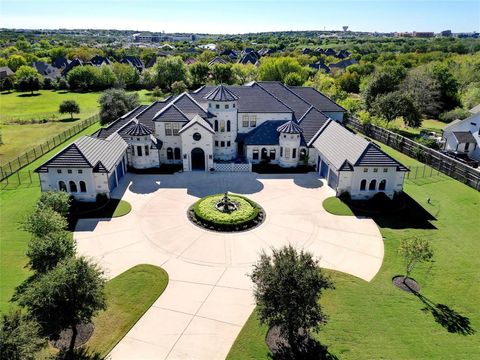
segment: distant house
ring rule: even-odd
[[[303,50],[302,48],[302,53],[303,55],[307,55],[312,53],[312,49],[308,48],[304,48]]]
[[[223,50],[220,54],[220,56],[225,56],[229,57],[232,61],[237,59],[238,57],[237,53],[233,50]]]
[[[261,57],[270,55],[276,52],[275,50],[271,49],[263,48],[258,51],[259,56]]]
[[[218,56],[212,59],[212,60],[208,62],[208,65],[211,66],[215,64],[227,64],[227,62],[222,58]]]
[[[332,69],[344,70],[349,66],[356,64],[358,64],[358,61],[355,59],[351,59],[351,58],[349,59],[345,59],[333,64],[329,64],[330,69],[334,70]]]
[[[69,64],[69,60],[63,57],[57,57],[52,63],[51,65],[56,68],[59,69],[63,69]]]
[[[143,62],[140,58],[133,56],[124,56],[120,61],[120,63],[127,64],[135,68],[140,72],[142,72],[145,67]]]
[[[184,60],[184,63],[187,65],[191,65],[197,62],[197,60],[193,58],[186,58],[188,59]]]
[[[346,50],[343,50],[343,49],[339,51],[336,55],[337,58],[342,59],[346,59],[346,58],[350,57],[351,53]]]
[[[47,78],[53,80],[57,79],[57,78],[61,77],[61,71],[57,68],[51,65],[44,62],[38,61],[36,61],[32,63],[32,67],[36,69],[40,75],[41,75],[45,78]]]
[[[244,65],[249,64],[257,65],[259,60],[259,58],[258,53],[257,55],[255,51],[251,51],[253,52],[244,53],[238,62],[244,64]]]
[[[476,161],[480,161],[480,112],[478,112],[465,119],[461,120],[456,120],[445,126],[442,130],[442,138],[444,142],[444,150],[457,154],[463,154]],[[472,109],[472,110],[478,107],[478,106]]]
[[[14,75],[14,73],[9,67],[5,66],[1,67],[0,68],[0,81],[4,80],[7,77]]]
[[[106,57],[101,56],[99,55],[95,55],[91,60],[90,58],[90,63],[94,66],[112,65],[112,62]]]
[[[321,60],[318,61],[314,63],[308,66],[316,70],[322,70],[327,74],[331,72],[331,69]]]
[[[63,76],[67,76],[68,72],[77,66],[83,66],[83,63],[81,59],[75,58],[62,70],[61,75]]]
[[[164,51],[159,50],[150,60],[149,60],[145,66],[146,68],[150,68],[154,66],[156,62],[159,57],[168,57],[170,54]]]
[[[323,55],[330,56],[336,56],[336,54],[337,54],[335,50],[331,48],[326,49],[323,53],[325,54]]]

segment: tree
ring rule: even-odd
[[[427,115],[438,116],[442,107],[440,97],[441,95],[438,82],[427,72],[421,68],[417,68],[410,71],[401,85],[401,90],[405,93],[411,96],[417,105],[420,112]]]
[[[69,85],[66,79],[62,77],[61,77],[57,79],[54,85],[56,90],[67,90],[69,89]]]
[[[155,78],[156,84],[163,89],[171,90],[172,84],[176,81],[182,81],[187,84],[188,69],[180,56],[173,56],[171,57],[159,57],[157,61],[153,67],[153,71]]]
[[[28,266],[38,274],[43,274],[52,269],[60,262],[75,255],[75,244],[69,233],[65,231],[59,231],[57,232],[50,233],[41,238],[34,236],[29,242],[26,254],[29,259]]]
[[[106,308],[104,288],[105,280],[103,273],[96,265],[91,263],[83,257],[78,258],[71,258],[60,263],[53,269],[40,276],[20,295],[19,304],[27,309],[30,315],[38,321],[42,328],[45,335],[57,334],[61,331],[68,328],[72,329],[72,335],[68,351],[71,356],[73,352],[77,333],[77,326],[91,321],[94,316],[101,310]]]
[[[81,91],[86,91],[93,90],[97,85],[99,83],[98,78],[99,73],[97,68],[90,66],[76,66],[68,72],[67,76],[67,80],[69,85],[72,90]]]
[[[193,87],[196,88],[206,83],[210,69],[207,62],[197,62],[189,66],[189,70]]]
[[[288,74],[293,73],[297,73],[302,80],[302,84],[307,79],[309,72],[307,68],[301,66],[297,59],[290,57],[268,57],[262,59],[258,72],[259,72],[259,79],[263,81],[277,81],[284,82]]]
[[[421,124],[421,115],[415,103],[411,97],[399,91],[395,91],[387,94],[378,96],[373,104],[373,108],[376,114],[382,117],[389,122],[398,117],[402,117],[405,125],[413,127],[419,127]]]
[[[377,96],[385,94],[396,90],[399,83],[398,84],[397,80],[394,75],[389,72],[381,71],[373,74],[367,83],[366,87],[363,91],[363,96],[367,110],[371,109],[375,100],[376,100]]]
[[[49,207],[63,216],[67,216],[70,208],[71,198],[70,194],[64,191],[45,191],[47,192],[42,192],[40,197],[36,205],[41,208],[45,207]]]
[[[66,229],[68,224],[65,218],[51,208],[47,206],[48,207],[38,207],[32,212],[28,214],[23,224],[23,230],[24,230],[30,233],[35,237],[42,238],[49,234],[53,233],[60,232]]]
[[[284,80],[284,83],[289,86],[301,86],[303,83],[302,77],[297,73],[290,73],[288,74],[287,74]]]
[[[131,89],[135,89],[139,87],[140,83],[140,76],[138,72],[134,67],[127,64],[117,63],[113,63],[113,71],[116,77],[116,87],[126,88]]]
[[[449,110],[459,105],[458,94],[458,83],[449,69],[448,64],[438,62],[433,64],[431,70],[433,78],[438,82],[441,95],[441,101],[444,106],[444,110]]]
[[[359,92],[360,80],[360,76],[355,72],[351,72],[347,71],[343,73],[336,79],[337,83],[341,89],[349,93],[357,93]]]
[[[95,88],[98,89],[105,89],[112,88],[117,82],[117,78],[114,72],[110,66],[100,66],[102,67],[96,69],[96,77]]]
[[[80,108],[77,102],[73,100],[66,100],[61,103],[59,107],[59,111],[61,114],[68,113],[71,115],[71,119],[73,120],[73,116],[74,112],[76,114],[80,113]]]
[[[258,69],[255,65],[251,64],[247,64],[245,65],[240,63],[236,63],[231,66],[233,77],[233,81],[237,84],[242,85],[249,82],[257,80],[258,76]]]
[[[177,81],[173,83],[171,87],[172,88],[172,92],[174,95],[178,95],[186,91],[187,89],[187,87],[183,81]]]
[[[7,77],[1,82],[1,86],[0,90],[3,91],[9,92],[10,91],[14,88],[14,83],[11,77]]]
[[[19,91],[30,91],[32,95],[34,91],[38,91],[42,87],[43,79],[39,73],[34,68],[27,66],[21,66],[16,72],[16,86]]]
[[[232,84],[233,82],[233,75],[231,67],[231,64],[219,64],[217,63],[212,66],[212,75],[214,80],[216,84]]]
[[[99,100],[100,106],[101,107],[100,114],[101,123],[105,124],[115,120],[126,113],[132,110],[139,105],[138,94],[134,93],[130,94],[121,89],[109,89],[103,93]]]
[[[258,308],[259,317],[262,324],[267,323],[270,327],[279,326],[281,332],[288,341],[293,351],[297,348],[299,330],[303,329],[307,334],[312,330],[318,330],[322,324],[326,323],[327,318],[322,310],[319,299],[323,290],[333,288],[333,284],[329,278],[323,274],[317,260],[313,258],[311,254],[303,251],[297,252],[291,245],[278,249],[274,249],[272,256],[262,253],[250,276],[254,284],[254,294]]]
[[[404,278],[404,282],[409,277],[415,266],[421,263],[431,262],[433,258],[434,253],[429,241],[426,239],[412,238],[403,240],[400,245],[399,251],[403,257],[406,269],[406,273]]]
[[[0,329],[0,358],[7,360],[34,360],[37,358],[37,354],[44,346],[46,342],[40,335],[40,328],[37,322],[22,315],[18,310],[2,316],[2,321]]]
[[[14,72],[16,72],[21,66],[25,66],[27,65],[27,61],[26,60],[22,55],[14,54],[9,57],[7,61],[7,66]]]

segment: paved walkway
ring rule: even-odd
[[[127,175],[120,187],[115,190],[114,197],[122,197],[133,205],[132,212],[126,216],[108,221],[94,219],[80,220],[74,233],[79,253],[93,257],[103,266],[108,277],[113,277],[137,264],[148,263],[163,267],[169,274],[170,282],[163,294],[112,351],[111,359],[224,359],[239,332],[254,308],[251,283],[247,275],[262,249],[267,250],[287,244],[310,251],[320,258],[320,266],[352,274],[369,282],[380,269],[383,257],[383,240],[375,223],[369,219],[334,216],[327,213],[321,205],[324,198],[334,195],[333,191],[313,174],[287,175],[264,175],[241,173],[194,173],[169,175]],[[186,210],[199,197],[226,190],[246,195],[263,206],[267,214],[265,224],[246,233],[228,234],[209,232],[192,225],[187,219]]]

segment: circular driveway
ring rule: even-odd
[[[108,276],[113,277],[139,263],[149,263],[161,266],[169,273],[170,283],[164,293],[112,352],[112,359],[221,359],[225,357],[232,343],[254,307],[251,284],[247,274],[259,256],[260,252],[290,244],[297,248],[309,251],[319,258],[322,267],[345,272],[370,282],[380,268],[383,257],[383,240],[377,227],[371,219],[335,216],[328,213],[322,207],[323,200],[335,193],[314,174],[276,175],[260,175],[253,173],[215,173],[191,172],[172,175],[127,175],[113,195],[129,201],[132,205],[132,212],[126,216],[106,221],[95,219],[82,220],[78,223],[75,234],[79,253],[94,257],[105,269]],[[201,196],[228,191],[248,196],[265,208],[266,221],[255,229],[240,233],[219,233],[207,231],[190,223],[186,215],[188,207]]]

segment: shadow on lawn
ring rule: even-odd
[[[41,93],[29,93],[27,94],[20,94],[16,96],[18,97],[34,97],[42,95]]]
[[[287,345],[280,346],[275,352],[270,354],[269,358],[273,360],[296,360],[300,359],[305,360],[338,360],[338,357],[332,354],[328,351],[328,347],[321,345],[316,339],[309,338],[308,340],[304,340],[301,346],[297,349],[296,353],[293,353],[292,349]]]
[[[473,335],[476,331],[471,326],[469,318],[460,314],[446,305],[442,304],[435,304],[434,302],[417,292],[413,292],[416,297],[425,304],[425,308],[421,310],[425,312],[430,312],[433,316],[436,322],[446,329],[449,333],[455,333],[467,336],[468,335]]]
[[[50,359],[55,360],[67,360],[71,359],[78,360],[102,360],[103,358],[100,354],[95,352],[91,352],[84,348],[79,348],[74,350],[74,352],[73,356],[65,351],[61,351],[55,355]]]

